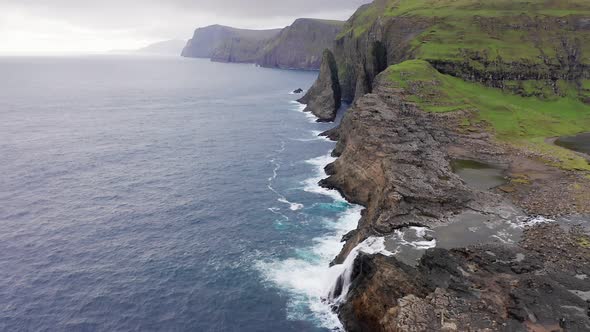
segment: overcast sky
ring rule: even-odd
[[[333,19],[347,19],[358,6],[371,0],[101,0],[97,1],[79,0],[0,0],[0,54],[96,53],[117,49],[132,49],[139,48],[153,42],[170,39],[189,39],[195,28],[212,24],[222,24],[245,28],[274,28],[288,25],[297,17],[311,17]]]

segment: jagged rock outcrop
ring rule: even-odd
[[[278,36],[269,42],[264,51],[263,55],[256,62],[263,67],[269,67],[289,69],[304,69],[306,70],[319,69],[321,64],[323,50],[331,47],[335,38],[342,29],[344,22],[340,21],[312,19],[302,18],[304,19],[298,19],[290,26],[284,28]]]
[[[280,33],[282,29],[256,30],[240,29],[219,25],[210,26],[196,29],[194,33],[193,38],[188,41],[181,55],[185,57],[210,58],[215,61],[230,62],[254,62],[258,59],[266,44]]]
[[[547,224],[525,230],[524,239],[519,246],[482,245],[464,249],[432,249],[426,252],[416,267],[407,266],[394,258],[380,255],[360,255],[354,263],[351,292],[348,300],[339,310],[341,319],[348,332],[367,331],[375,332],[384,331],[586,331],[590,329],[589,304],[590,284],[586,279],[590,274],[590,249],[579,244],[579,238],[589,238],[582,229],[577,228],[567,231],[556,225]]]
[[[182,53],[186,57],[211,58],[212,61],[227,62],[255,63],[264,67],[291,69],[316,70],[320,68],[323,50],[331,47],[335,38],[341,30],[344,22],[338,21],[314,19],[298,19],[291,25],[283,29],[261,30],[253,30],[239,29],[217,25],[196,29],[193,38],[189,40]]]
[[[319,122],[333,121],[337,112],[341,105],[341,93],[336,63],[333,55],[331,51],[326,49],[323,54],[322,61],[318,78],[314,84],[302,98],[297,101],[307,105],[304,111],[313,113],[317,117]]]
[[[327,167],[328,178],[322,181],[321,185],[339,190],[347,200],[365,206],[358,228],[349,235],[343,251],[335,261],[340,264],[354,247],[369,236],[390,233],[404,225],[424,225],[465,208],[473,198],[473,194],[452,171],[445,145],[456,139],[444,125],[444,115],[423,112],[413,104],[405,101],[401,91],[389,86],[386,75],[381,75],[375,92],[361,97],[347,112],[339,127],[328,132],[329,137],[339,140],[333,154],[339,158]]]

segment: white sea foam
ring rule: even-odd
[[[320,131],[312,130],[312,134],[317,138],[315,139],[323,140],[328,142],[332,142],[328,137],[324,136],[319,136],[324,132]]]
[[[273,187],[273,183],[276,178],[281,167],[281,163],[277,157],[268,160],[273,165],[272,174],[268,179],[267,188],[278,196],[278,201],[285,204],[289,205],[290,210],[295,211],[302,209],[304,205],[299,203],[291,202],[282,194]],[[281,140],[281,147],[275,152],[279,155],[284,152],[286,148],[285,146],[285,142]],[[289,218],[283,214],[276,211],[270,210],[277,214],[279,214],[287,220],[289,220]]]
[[[297,256],[286,260],[263,261],[258,262],[256,266],[262,273],[266,280],[289,293],[288,312],[288,318],[298,320],[312,320],[317,322],[319,326],[334,330],[342,330],[342,326],[337,316],[332,310],[329,298],[339,277],[349,269],[352,264],[349,259],[347,264],[336,265],[330,268],[329,263],[339,253],[343,246],[341,239],[343,235],[356,228],[361,215],[362,206],[353,206],[341,213],[334,219],[323,219],[323,223],[328,230],[328,234],[314,239],[311,247],[297,251]],[[325,195],[337,202],[345,202],[337,191],[321,188],[317,183],[325,176],[324,167],[336,159],[328,154],[305,161],[314,167],[316,176],[304,182],[304,191]],[[356,256],[362,250],[384,250],[384,245],[375,246],[380,241],[370,240],[363,242],[362,246],[356,248],[351,256]],[[355,258],[351,258],[353,263]]]
[[[313,165],[315,169],[316,176],[306,180],[303,182],[304,186],[304,190],[307,192],[325,195],[330,197],[336,201],[345,201],[339,193],[335,190],[324,188],[317,184],[326,176],[324,169],[327,165],[335,161],[337,158],[332,157],[330,153],[326,155],[311,159],[306,161],[306,163]]]
[[[303,204],[290,202],[286,198],[282,197],[278,199],[279,202],[287,204],[290,206],[290,210],[295,211],[302,209],[304,206]]]
[[[306,105],[304,104],[302,104],[297,101],[291,101],[291,102],[294,106],[293,110],[303,113],[311,123],[317,123],[318,118],[310,112],[304,112]]]
[[[322,132],[323,131],[312,130],[309,132],[313,135],[312,136],[311,138],[292,138],[291,140],[303,142],[317,141],[318,140],[329,142],[331,143],[332,142],[328,137],[324,136],[320,136],[320,135]]]
[[[288,292],[290,296],[288,307],[289,319],[308,319],[315,320],[320,326],[331,329],[343,329],[337,316],[331,309],[330,304],[327,300],[331,291],[339,276],[345,271],[346,265],[337,265],[329,268],[329,262],[338,254],[342,247],[341,237],[349,231],[355,228],[360,217],[361,208],[356,206],[343,213],[335,220],[324,220],[326,227],[332,230],[330,234],[313,240],[313,246],[301,251],[298,257],[267,262],[258,262],[256,266],[263,274],[266,280]],[[309,313],[301,309],[303,308],[309,309]]]
[[[537,225],[547,223],[552,223],[556,221],[542,216],[530,217],[532,216],[525,216],[527,217],[522,217],[516,218],[516,223],[511,223],[511,226],[515,228],[519,228],[523,229],[527,227],[531,227]]]
[[[428,240],[424,239],[424,237],[428,232],[432,232],[431,230],[425,227],[408,227],[407,229],[403,229],[397,230],[392,234],[393,241],[397,244],[397,248],[394,250],[394,254],[397,254],[402,247],[410,247],[416,250],[425,250],[433,248],[437,245],[436,239]],[[408,232],[414,232],[413,240],[408,240]]]
[[[394,255],[385,249],[385,239],[382,237],[370,237],[355,247],[348,255],[343,264],[334,266],[330,269],[340,272],[333,281],[328,297],[333,302],[338,303],[343,302],[348,294],[352,280],[352,275],[354,264],[354,262],[360,253],[373,254],[379,253],[388,256]],[[340,293],[336,294],[337,289],[339,289]]]

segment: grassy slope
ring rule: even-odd
[[[470,62],[472,67],[485,69],[482,64],[469,58],[465,54],[475,54],[489,62],[505,63],[539,64],[542,71],[544,61],[559,65],[557,53],[562,52],[564,36],[570,43],[579,43],[581,50],[581,63],[590,63],[590,32],[573,31],[556,23],[556,17],[565,20],[580,17],[590,18],[590,1],[586,0],[376,0],[370,5],[361,7],[345,27],[339,38],[350,36],[357,38],[365,34],[378,19],[386,20],[401,16],[406,18],[417,17],[430,19],[434,24],[412,41],[415,58],[430,61]],[[545,81],[505,81],[506,86],[520,92],[520,96],[439,73],[425,61],[408,61],[388,68],[390,78],[414,94],[413,99],[427,111],[440,112],[459,110],[476,110],[476,119],[465,119],[465,125],[469,126],[471,121],[485,121],[500,140],[517,145],[525,145],[531,148],[554,156],[561,160],[559,166],[569,169],[590,169],[587,162],[570,151],[544,142],[549,137],[574,134],[590,130],[590,106],[581,101],[590,98],[590,80],[583,80],[577,83],[558,81],[559,93]]]
[[[413,44],[418,56],[423,59],[450,60],[463,60],[463,50],[485,53],[489,60],[501,59],[508,62],[525,59],[533,63],[543,62],[540,56],[555,56],[555,49],[561,47],[559,35],[563,31],[555,24],[544,24],[548,29],[540,33],[527,28],[518,28],[505,29],[508,25],[524,23],[524,18],[536,21],[558,17],[563,18],[578,16],[590,17],[590,1],[584,0],[377,0],[372,5],[361,7],[354,16],[354,23],[347,25],[339,37],[341,38],[353,31],[353,36],[358,37],[365,33],[379,17],[423,17],[436,19],[436,23],[430,29],[414,39]],[[572,40],[578,38],[583,48],[586,60],[590,61],[590,36],[586,33],[569,31],[568,35]],[[485,23],[490,17],[496,21],[491,25]]]
[[[572,95],[554,98],[549,100],[508,94],[499,89],[491,88],[475,83],[471,83],[448,75],[441,74],[427,62],[422,60],[411,60],[389,67],[386,72],[391,82],[411,94],[410,100],[417,103],[424,111],[439,112],[446,112],[460,110],[472,110],[475,114],[474,118],[465,119],[463,126],[468,127],[476,122],[483,121],[491,127],[498,139],[517,145],[524,145],[532,149],[552,155],[560,159],[558,166],[568,169],[590,170],[590,166],[584,159],[565,149],[544,142],[547,137],[576,134],[590,129],[590,105],[584,104],[574,95],[576,90],[572,87]]]

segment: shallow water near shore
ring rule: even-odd
[[[316,186],[335,144],[316,134],[335,126],[313,122],[290,93],[297,88],[308,88],[318,73],[264,69],[249,65],[221,64],[198,59],[133,57],[73,57],[69,58],[0,58],[0,155],[4,156],[0,168],[0,305],[0,331],[80,330],[105,331],[131,330],[152,331],[326,331],[338,326],[337,318],[321,300],[336,277],[327,265],[341,247],[340,236],[356,226],[361,210],[348,204],[337,193]]]
[[[590,155],[590,133],[582,133],[577,135],[571,136],[561,137],[555,140],[555,144],[562,147],[572,150]]]
[[[471,160],[466,160],[458,159],[452,161],[451,165],[454,173],[461,177],[466,184],[474,189],[483,190],[488,190],[497,187],[506,183],[507,181],[504,175],[504,169],[497,165]]]

